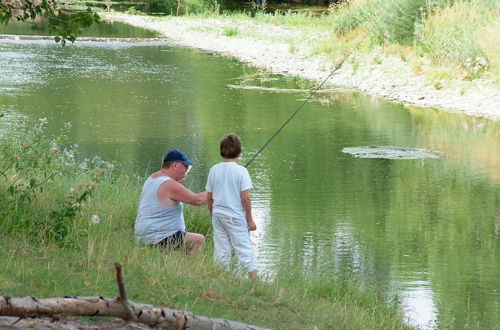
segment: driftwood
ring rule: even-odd
[[[50,317],[57,320],[63,317],[76,316],[94,316],[117,317],[129,321],[147,324],[148,326],[168,329],[263,329],[258,327],[233,321],[194,315],[187,312],[131,302],[127,298],[120,264],[115,264],[119,292],[120,296],[115,298],[91,297],[62,297],[39,299],[33,297],[15,298],[0,296],[0,316],[35,317]]]

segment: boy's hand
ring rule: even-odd
[[[258,228],[257,227],[254,221],[252,220],[248,221],[247,220],[248,230],[250,231],[254,231]]]

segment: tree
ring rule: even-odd
[[[58,6],[61,0],[0,0],[0,23],[8,24],[11,20],[15,20],[25,22],[30,22],[36,25],[34,21],[37,17],[44,16],[48,17],[50,21],[50,27],[55,31],[55,41],[60,42],[64,45],[68,40],[74,42],[83,27],[87,27],[95,23],[99,22],[100,18],[98,14],[93,12],[89,6],[86,11],[73,13],[68,16],[62,16]]]

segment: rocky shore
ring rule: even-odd
[[[311,54],[311,41],[327,38],[326,32],[309,28],[294,29],[290,27],[259,23],[246,19],[224,18],[197,18],[183,17],[159,18],[112,13],[106,16],[107,20],[119,21],[135,26],[157,31],[175,45],[191,47],[237,58],[254,66],[276,73],[297,76],[320,82],[325,79],[336,64],[324,56]],[[354,52],[342,67],[328,80],[328,84],[356,89],[369,94],[383,97],[409,105],[435,108],[500,121],[500,89],[485,81],[479,80],[468,81],[457,80],[448,85],[437,88],[429,83],[424,77],[413,73],[408,63],[398,58],[386,56],[375,50],[370,54],[362,54]],[[230,29],[235,32],[230,36]]]

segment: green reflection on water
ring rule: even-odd
[[[249,167],[254,183],[254,210],[259,229],[253,237],[261,269],[271,276],[297,267],[308,278],[323,272],[338,276],[356,276],[398,293],[413,312],[412,319],[422,325],[437,325],[443,328],[493,328],[500,323],[499,281],[500,275],[500,123],[442,113],[428,109],[408,108],[364,95],[339,91],[320,95],[299,114]],[[186,185],[193,189],[203,189],[209,168],[218,160],[218,139],[232,130],[242,136],[244,147],[243,161],[249,160],[308,94],[304,92],[289,93],[279,90],[308,89],[314,85],[302,80],[269,75],[232,60],[188,49],[177,49],[164,46],[138,47],[115,44],[100,48],[82,44],[63,48],[51,43],[18,44],[0,42],[0,113],[14,113],[32,118],[48,117],[50,131],[55,133],[68,121],[73,122],[72,141],[79,143],[83,156],[99,155],[107,160],[116,160],[131,171],[145,174],[156,169],[165,151],[173,147],[185,150],[196,164]],[[400,160],[358,159],[342,152],[342,148],[366,145],[414,147],[443,151],[439,159]],[[265,87],[261,89],[237,89],[235,85]]]

